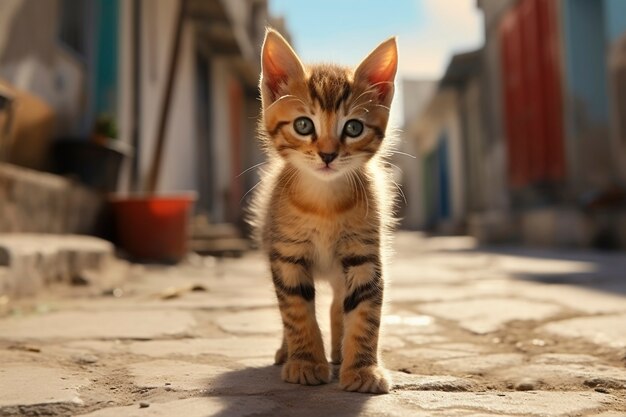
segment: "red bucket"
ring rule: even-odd
[[[144,261],[169,262],[178,262],[184,258],[187,253],[187,245],[189,234],[189,219],[197,196],[193,193],[164,196],[143,196],[113,197],[111,201],[115,218],[116,230],[120,245],[132,258]]]

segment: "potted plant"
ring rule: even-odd
[[[90,138],[68,137],[59,139],[54,143],[53,154],[55,172],[59,174],[72,177],[91,188],[106,193],[116,191],[121,167],[124,158],[130,154],[130,150],[117,140],[118,131],[117,126],[113,118],[107,115],[101,115],[96,119]]]

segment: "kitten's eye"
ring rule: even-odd
[[[344,134],[350,137],[355,138],[359,136],[360,136],[363,131],[364,127],[362,122],[358,120],[354,119],[350,119],[344,126]]]
[[[307,136],[313,133],[315,129],[314,130],[314,125],[311,119],[307,117],[300,117],[295,120],[293,125],[294,129],[298,134],[303,136]]]

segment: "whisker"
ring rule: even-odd
[[[356,180],[355,182],[354,174],[352,171],[348,171],[348,177],[350,182],[351,188],[353,189],[354,195],[355,193],[357,200],[359,197],[360,191],[357,187]]]
[[[372,94],[376,93],[376,89],[375,87],[382,84],[393,84],[393,82],[389,81],[383,81],[373,84],[366,90],[353,100],[354,102],[358,101],[358,99],[367,94]],[[374,100],[369,100],[372,101]]]
[[[417,157],[411,154],[399,151],[390,150],[389,153],[393,154],[397,154],[407,156],[413,159],[417,159]]]
[[[366,94],[374,92],[374,88],[371,88],[366,90],[353,100],[355,102],[359,100],[360,98]]]
[[[358,198],[358,194],[356,188],[355,190],[354,184],[352,178],[352,172],[350,171],[346,171],[346,173],[344,174],[349,184],[351,193],[354,193],[357,197]]]
[[[374,100],[371,99],[362,103],[358,103],[358,100],[365,95],[375,93],[376,91],[375,87],[379,85],[386,84],[392,84],[393,86],[393,81],[381,81],[371,85],[368,89],[363,92],[353,100],[351,101],[356,104],[351,104],[351,107],[359,108],[358,107],[368,103],[370,103]],[[389,110],[389,107],[384,106],[382,105],[378,105],[385,108]]]
[[[359,176],[355,174],[356,181],[357,179],[358,181],[359,187],[361,188],[366,204],[366,211],[365,218],[367,218],[369,213],[369,199],[366,190],[365,186],[363,183],[363,181]]]
[[[257,164],[245,170],[235,177],[235,178],[239,178],[240,177],[251,170],[261,166],[267,163],[267,161],[265,161]]]
[[[351,107],[356,108],[354,109],[358,108],[363,107],[372,102],[373,100],[369,99],[371,100],[367,100],[353,104]]]
[[[351,111],[351,113],[356,111],[361,110],[366,111],[364,112],[369,113],[369,109],[368,109],[364,106],[368,103],[364,103],[354,107]]]
[[[406,197],[403,191],[401,186],[396,182],[392,180],[391,181],[395,186],[398,190],[403,199],[404,202],[406,206],[408,203],[406,199]]]
[[[242,203],[246,196],[261,184],[262,180],[259,180],[256,184],[245,193],[240,200],[239,204],[240,203]]]
[[[288,176],[283,185],[281,191],[279,199],[282,199],[284,193],[287,188],[292,184],[295,179],[297,175],[297,171],[293,168],[289,168],[289,172],[287,174]]]
[[[280,102],[286,99],[289,99],[300,102],[304,105],[306,105],[306,104],[303,100],[298,97],[294,95],[285,95],[280,97],[264,110],[266,112],[274,106]]]
[[[373,84],[371,84],[371,87],[373,87],[383,84],[392,84],[393,86],[394,82],[395,81],[381,81]]]
[[[394,164],[390,162],[386,162],[391,166],[392,166],[402,173],[403,175],[404,171],[399,166]]]

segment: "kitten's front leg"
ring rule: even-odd
[[[389,378],[386,373],[378,364],[378,342],[381,314],[383,291],[383,285],[380,256],[377,254],[343,256],[342,261],[344,269],[347,289],[343,304],[344,316],[344,336],[342,350],[343,360],[340,372],[340,385],[344,390],[372,393],[388,393],[390,385]]]
[[[274,364],[277,365],[282,365],[287,361],[288,351],[287,343],[285,335],[285,331],[283,329],[283,338],[282,340],[281,347],[276,351]]]
[[[331,327],[331,359],[333,364],[341,364],[342,360],[341,348],[343,336],[343,323],[344,319],[343,308],[343,297],[341,297],[336,293],[333,298],[330,315]]]
[[[271,271],[284,327],[284,341],[287,347],[287,356],[282,371],[282,379],[287,382],[308,385],[316,385],[330,382],[331,371],[325,355],[321,334],[315,316],[315,291],[310,270],[310,261],[303,256],[286,255],[275,249],[270,254]]]

